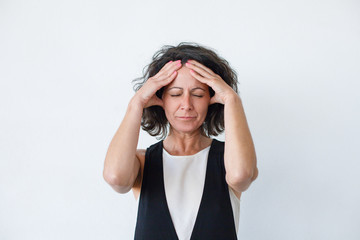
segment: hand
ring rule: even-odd
[[[225,104],[227,100],[231,98],[232,97],[239,97],[235,91],[218,75],[213,72],[212,70],[206,67],[202,64],[194,60],[188,60],[187,64],[186,62],[186,67],[188,67],[192,76],[199,81],[206,84],[214,90],[215,94],[210,100],[210,104],[217,103]]]
[[[177,74],[177,70],[182,67],[181,60],[171,61],[165,64],[159,72],[154,76],[149,78],[145,83],[136,93],[134,97],[138,100],[143,108],[145,108],[156,105],[163,107],[163,101],[156,96],[156,92],[163,87],[169,84],[176,78]]]

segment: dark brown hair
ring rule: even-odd
[[[157,74],[167,62],[179,60],[184,64],[189,60],[195,60],[207,67],[211,69],[214,73],[219,75],[222,79],[238,93],[237,82],[237,73],[231,68],[226,60],[218,56],[215,51],[207,47],[194,43],[183,42],[176,46],[165,45],[153,55],[152,62],[143,69],[143,76],[134,80],[134,90],[138,91],[149,78]],[[163,108],[159,106],[151,106],[143,110],[141,125],[143,130],[147,131],[152,136],[160,136],[160,138],[164,139],[168,132],[168,121],[165,115]],[[224,131],[224,105],[216,103],[209,105],[207,115],[204,122],[200,128],[202,134],[208,136],[216,136]],[[156,92],[157,97],[162,98],[164,87]],[[210,97],[214,96],[214,91],[209,87]]]

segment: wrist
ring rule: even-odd
[[[128,105],[128,109],[130,109],[137,110],[142,112],[144,108],[145,104],[139,99],[138,99],[135,94],[135,96],[132,97]]]
[[[241,102],[240,96],[234,92],[232,93],[226,94],[224,100],[224,104],[229,104]]]

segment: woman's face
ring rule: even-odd
[[[206,116],[210,100],[209,89],[207,85],[200,82],[193,77],[190,73],[190,69],[184,66],[178,70],[177,76],[165,89],[162,97],[165,114],[172,128],[180,132],[189,133],[197,131],[204,121]]]

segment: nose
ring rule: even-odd
[[[184,94],[184,96],[181,103],[181,109],[184,110],[192,110],[193,108],[192,102],[191,99],[190,94]]]

